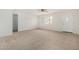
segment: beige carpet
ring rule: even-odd
[[[30,31],[26,31],[15,33],[11,36],[7,36],[7,37],[0,38],[0,49],[4,49],[5,51],[5,49],[9,50],[7,49],[12,50],[17,50],[15,49],[20,50],[22,49],[23,50],[59,50],[63,49],[61,50],[67,49],[71,50],[69,49],[73,50],[71,49],[79,49],[79,35],[74,34],[70,33],[58,32],[54,31],[42,30],[28,30]]]

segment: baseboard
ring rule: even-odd
[[[9,36],[13,34],[11,33],[7,33],[9,34],[1,35],[0,38],[3,37]]]
[[[18,29],[18,33],[20,31],[31,30],[36,29],[36,27],[35,26],[31,26],[33,27],[23,28]]]

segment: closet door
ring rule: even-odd
[[[74,14],[73,17],[74,17],[73,20],[73,33],[79,34],[79,14]]]
[[[62,27],[63,31],[68,32],[72,32],[73,30],[73,26],[72,28],[73,24],[73,20],[72,15],[67,15],[69,16],[64,16],[62,20],[63,22],[62,21],[63,25],[62,23],[63,27],[63,29]]]

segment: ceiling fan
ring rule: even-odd
[[[47,9],[41,9],[41,12],[47,12]]]

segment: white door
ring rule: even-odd
[[[70,32],[72,32],[72,20],[73,22],[72,16],[64,16],[63,21],[63,31]]]

